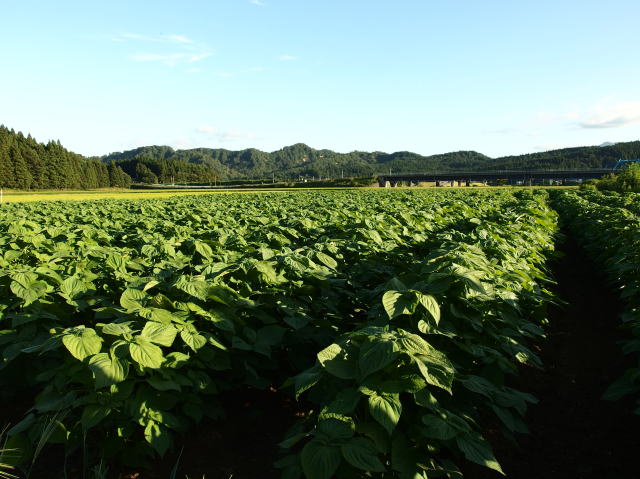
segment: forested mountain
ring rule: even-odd
[[[414,172],[503,170],[508,169],[565,169],[610,167],[620,158],[640,158],[640,141],[602,146],[570,148],[515,156],[491,158],[475,151],[463,151],[427,156],[409,152],[384,153],[380,152],[364,152],[338,153],[328,150],[317,150],[303,144],[297,144],[269,153],[254,149],[236,151],[202,148],[186,150],[175,150],[166,146],[151,146],[105,156],[102,161],[116,161],[136,181],[157,177],[160,182],[168,182],[173,175],[176,181],[213,181],[202,170],[190,169],[185,165],[204,166],[216,178],[231,179],[268,178],[274,175],[280,179],[296,179],[301,176],[308,177],[370,176],[388,173]],[[191,179],[178,179],[179,173]],[[168,173],[171,167],[174,172]]]
[[[21,189],[72,188],[86,189],[112,186],[128,187],[132,181],[146,183],[206,183],[224,180],[275,178],[279,180],[295,180],[301,177],[311,178],[370,177],[380,174],[411,172],[474,171],[516,169],[566,169],[611,167],[619,158],[640,158],[640,141],[588,147],[577,147],[523,155],[491,158],[475,151],[463,151],[427,156],[404,151],[392,153],[355,151],[348,153],[337,153],[330,150],[316,150],[304,144],[295,144],[270,153],[254,149],[237,151],[204,148],[177,150],[167,146],[149,146],[107,155],[100,158],[87,158],[67,150],[58,142],[39,143],[31,137],[0,125],[0,187]]]
[[[114,162],[103,162],[96,159],[88,159],[78,154],[68,151],[57,141],[51,141],[46,144],[39,143],[29,135],[25,137],[21,132],[16,132],[0,125],[0,187],[4,188],[25,189],[88,189],[106,187],[129,187],[132,179]]]

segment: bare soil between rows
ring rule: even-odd
[[[496,455],[507,477],[517,479],[637,479],[640,475],[636,456],[640,450],[640,417],[633,414],[634,403],[631,399],[612,402],[601,400],[602,393],[627,368],[633,366],[632,358],[622,355],[619,341],[628,334],[620,329],[621,303],[614,288],[608,284],[602,269],[595,264],[571,236],[567,235],[558,245],[559,257],[552,264],[558,296],[567,304],[550,308],[546,342],[540,345],[540,353],[545,369],[524,368],[514,386],[537,397],[540,402],[529,409],[525,420],[532,434],[517,437],[517,445],[500,438],[492,438]],[[492,471],[471,466],[467,468],[465,476],[471,479],[497,478],[502,476]]]

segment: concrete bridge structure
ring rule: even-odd
[[[494,182],[500,180],[505,181],[509,184],[517,184],[530,185],[553,181],[558,181],[564,184],[570,182],[601,178],[602,176],[614,172],[610,169],[583,169],[581,170],[515,170],[472,172],[465,172],[461,171],[451,172],[419,173],[408,173],[385,175],[379,175],[378,182],[380,187],[386,187],[397,186],[401,183],[407,183],[412,186],[421,182],[435,182],[437,187],[441,183],[456,181],[460,185],[470,186],[471,182]]]

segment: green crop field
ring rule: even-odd
[[[525,367],[542,367],[535,346],[544,340],[547,306],[556,302],[548,262],[554,251],[560,213],[587,245],[597,242],[600,218],[615,241],[597,254],[604,263],[613,256],[619,268],[611,274],[628,286],[629,321],[635,320],[640,288],[638,270],[624,265],[638,264],[639,197],[584,192],[519,189],[373,189],[333,191],[288,191],[233,194],[192,194],[151,200],[156,193],[132,193],[131,199],[104,199],[100,201],[7,203],[0,206],[0,399],[13,405],[5,447],[17,451],[0,453],[0,462],[29,472],[48,449],[58,448],[74,478],[107,462],[113,478],[128,467],[144,468],[160,457],[178,465],[185,440],[199,425],[235,421],[223,399],[233,393],[239,402],[248,391],[269,391],[295,410],[271,460],[286,479],[461,477],[466,462],[503,472],[486,434],[497,429],[508,435],[527,432],[525,412],[537,399],[511,381]],[[616,398],[637,387],[637,369],[613,385],[609,395]],[[261,415],[277,414],[264,404],[255,405]]]

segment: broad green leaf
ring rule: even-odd
[[[331,479],[338,468],[341,461],[341,453],[339,447],[330,445],[326,445],[316,440],[312,440],[304,446],[301,452],[301,462],[304,473],[307,479]]]
[[[155,389],[162,391],[168,391],[170,390],[181,391],[181,386],[176,382],[171,380],[165,379],[159,376],[153,376],[148,378],[147,377],[147,382]]]
[[[334,343],[317,353],[317,357],[320,363],[323,364],[327,361],[332,360],[340,356],[344,352],[340,345]]]
[[[103,341],[101,337],[96,334],[95,330],[88,328],[76,328],[71,330],[62,336],[62,341],[64,345],[74,357],[82,361],[87,357],[95,354],[100,351]]]
[[[392,394],[406,392],[415,393],[425,388],[426,382],[421,375],[415,374],[405,374],[407,375],[397,376],[393,379],[383,381],[378,388],[379,392]]]
[[[458,434],[458,430],[447,423],[447,421],[433,414],[429,414],[422,417],[422,421],[425,426],[422,430],[424,435],[427,437],[442,440],[450,440]]]
[[[414,360],[424,378],[428,383],[441,388],[451,393],[451,389],[455,373],[455,369],[444,353],[433,348],[428,354],[418,354],[414,355]]]
[[[101,422],[105,418],[110,414],[111,408],[100,405],[91,404],[86,406],[85,405],[80,421],[82,426],[85,431],[95,426]]]
[[[471,289],[476,291],[479,293],[484,294],[488,293],[484,285],[481,281],[479,277],[481,273],[477,271],[473,271],[465,267],[460,265],[454,264],[451,268],[454,275],[463,280],[466,285]]]
[[[359,366],[361,378],[364,378],[370,374],[382,369],[392,362],[397,356],[396,352],[397,348],[394,342],[381,340],[381,341],[374,340],[371,342],[367,342],[362,345],[359,354]]]
[[[160,456],[164,456],[164,455],[170,446],[171,440],[170,432],[164,427],[154,421],[150,420],[147,424],[144,431],[145,439]]]
[[[199,279],[195,279],[185,276],[180,276],[176,282],[175,287],[181,290],[189,295],[202,300],[206,300],[210,288],[207,282]]]
[[[348,388],[339,392],[334,400],[326,408],[328,412],[338,414],[351,414],[355,409],[359,401],[362,396],[361,392],[354,388]]]
[[[208,260],[212,258],[213,254],[213,251],[211,247],[207,244],[201,241],[196,240],[194,243],[196,252],[197,252],[203,257]]]
[[[370,439],[362,437],[355,437],[350,439],[347,443],[341,445],[340,449],[345,460],[354,467],[370,472],[384,472],[385,468],[377,456],[377,452],[375,444]]]
[[[414,479],[418,469],[417,463],[421,461],[424,453],[418,455],[416,448],[412,447],[411,443],[401,431],[396,431],[393,436],[391,447],[391,461],[392,469],[401,473],[401,478]],[[459,476],[451,476],[455,477]]]
[[[319,433],[321,433],[325,435],[333,442],[347,439],[353,436],[354,432],[354,428],[353,421],[346,421],[332,417],[328,417],[327,419],[321,419],[318,424],[317,428]]]
[[[140,335],[142,337],[152,342],[153,343],[168,347],[172,345],[178,331],[173,326],[152,322],[147,322],[144,327]]]
[[[392,319],[404,314],[412,314],[415,310],[417,300],[414,295],[391,290],[386,292],[385,292],[382,298],[382,304],[389,318]]]
[[[385,292],[382,298],[382,303],[385,310],[390,319],[392,319],[398,315],[403,313],[397,313],[396,309],[396,305],[402,296],[401,292],[391,290],[386,292]]]
[[[322,371],[318,365],[317,365],[295,376],[294,381],[294,387],[296,399],[304,392],[318,383],[322,376]]]
[[[306,433],[302,432],[304,433],[299,433],[289,437],[279,443],[278,444],[279,447],[284,449],[288,449],[295,445],[296,444],[301,440],[304,438],[309,436],[309,433]]]
[[[99,353],[92,356],[89,360],[88,366],[93,372],[95,383],[93,388],[98,389],[118,383],[126,379],[129,367],[127,361],[111,357],[108,353]]]
[[[490,446],[483,438],[479,437],[477,438],[470,435],[456,437],[456,443],[465,456],[468,460],[496,471],[504,475],[500,465],[496,459]]]
[[[36,301],[50,292],[54,290],[49,284],[44,281],[38,280],[38,276],[34,273],[17,273],[11,276],[13,280],[10,285],[11,291],[18,297],[24,300],[24,307]]]
[[[133,332],[130,327],[131,322],[124,323],[108,323],[103,325],[101,332],[105,334],[117,336],[121,336],[124,334],[130,334]]]
[[[192,350],[196,352],[207,344],[207,340],[204,336],[200,334],[195,331],[187,330],[183,330],[179,333],[182,339]]]
[[[257,272],[258,270],[261,280],[268,284],[277,284],[279,281],[277,274],[272,264],[268,262],[264,261],[256,261],[253,266]]]
[[[402,330],[398,330],[399,336],[399,341],[400,345],[404,348],[404,350],[412,354],[429,354],[435,349],[427,343],[423,338],[415,334],[407,332]]]
[[[431,295],[419,293],[419,300],[421,305],[428,311],[435,321],[437,325],[440,320],[440,309],[438,304],[435,298]]]
[[[369,410],[373,418],[385,428],[390,436],[391,435],[400,418],[402,410],[402,406],[398,394],[392,395],[372,395],[368,397]]]
[[[318,353],[317,357],[321,365],[331,374],[342,379],[351,379],[355,378],[357,371],[357,366],[355,361],[346,357],[346,353],[340,345],[334,343],[329,346]]]
[[[135,343],[129,343],[129,351],[132,359],[142,366],[155,369],[160,368],[164,360],[162,349],[141,337],[136,337]]]
[[[120,300],[120,305],[124,308],[130,311],[140,310],[143,307],[142,302],[144,300],[148,297],[146,293],[142,291],[135,289],[126,289],[122,294]]]
[[[385,454],[390,451],[390,439],[385,429],[378,423],[374,421],[369,421],[365,422],[359,421],[356,425],[356,430],[359,434],[363,434],[373,441],[377,451]]]
[[[638,370],[629,370],[622,376],[614,381],[607,389],[604,393],[602,399],[612,401],[618,400],[623,397],[630,394],[638,392],[638,387],[637,383],[638,379]]]
[[[428,388],[425,388],[415,393],[414,394],[414,399],[416,404],[434,411],[440,410],[439,404],[437,400],[428,390]]]
[[[143,290],[141,291],[145,292],[151,289],[157,285],[161,283],[160,282],[155,280],[150,280],[152,281],[147,282],[143,288]]]
[[[66,298],[73,299],[88,290],[85,283],[76,277],[69,277],[63,281],[60,287],[62,293]]]
[[[32,412],[30,412],[22,419],[16,424],[7,431],[9,436],[13,436],[21,433],[28,430],[36,421],[36,415]]]
[[[334,270],[337,268],[338,264],[335,260],[326,254],[320,251],[316,252],[316,258],[322,263],[329,268]]]

